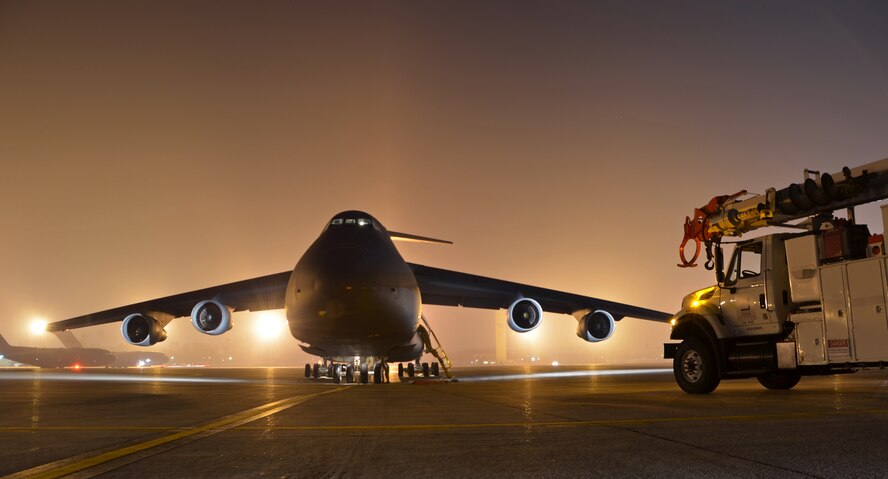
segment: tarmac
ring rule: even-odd
[[[839,376],[805,377],[793,391],[768,391],[753,380],[724,381],[712,395],[687,395],[676,386],[670,370],[661,364],[648,368],[596,367],[490,368],[456,369],[460,382],[415,384],[399,383],[394,373],[390,384],[333,384],[328,380],[306,380],[302,369],[192,369],[162,368],[115,370],[0,370],[0,477],[127,477],[575,477],[888,477],[888,371],[865,371]]]

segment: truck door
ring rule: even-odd
[[[722,315],[727,325],[734,329],[735,334],[742,335],[771,334],[771,328],[765,328],[766,324],[771,322],[765,294],[765,276],[763,268],[763,242],[759,240],[750,243],[740,244],[736,247],[728,269],[725,281],[721,292],[722,306]]]

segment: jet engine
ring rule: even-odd
[[[194,306],[191,315],[193,326],[200,332],[211,335],[219,335],[231,329],[231,310],[223,304],[215,300],[206,300],[198,303]]]
[[[603,341],[611,337],[615,329],[615,319],[611,314],[603,310],[596,310],[585,315],[578,321],[577,332],[577,336],[589,342],[598,342]]]
[[[508,309],[508,325],[513,331],[523,333],[531,331],[539,326],[541,322],[543,313],[542,308],[538,302],[529,298],[520,298],[512,303]]]
[[[150,316],[139,314],[131,314],[124,319],[121,328],[121,332],[123,337],[129,344],[141,346],[150,346],[163,341],[167,338],[167,332],[165,331],[161,322]]]

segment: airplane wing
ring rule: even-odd
[[[627,316],[642,319],[667,323],[672,318],[672,314],[611,301],[480,276],[409,263],[419,285],[423,304],[436,305],[458,306],[487,309],[508,308],[512,302],[521,297],[531,298],[537,301],[544,311],[574,315],[591,310],[605,310],[617,320]]]
[[[167,314],[173,317],[189,316],[193,307],[202,300],[216,299],[237,311],[258,311],[284,308],[286,290],[292,270],[279,273],[156,299],[51,323],[45,329],[50,332],[61,331],[121,321],[127,316],[134,313],[149,313],[154,312]]]

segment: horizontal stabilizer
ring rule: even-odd
[[[451,241],[421,236],[390,231],[388,233],[393,240],[401,241],[416,242],[422,242],[444,244],[453,244],[453,242]]]

